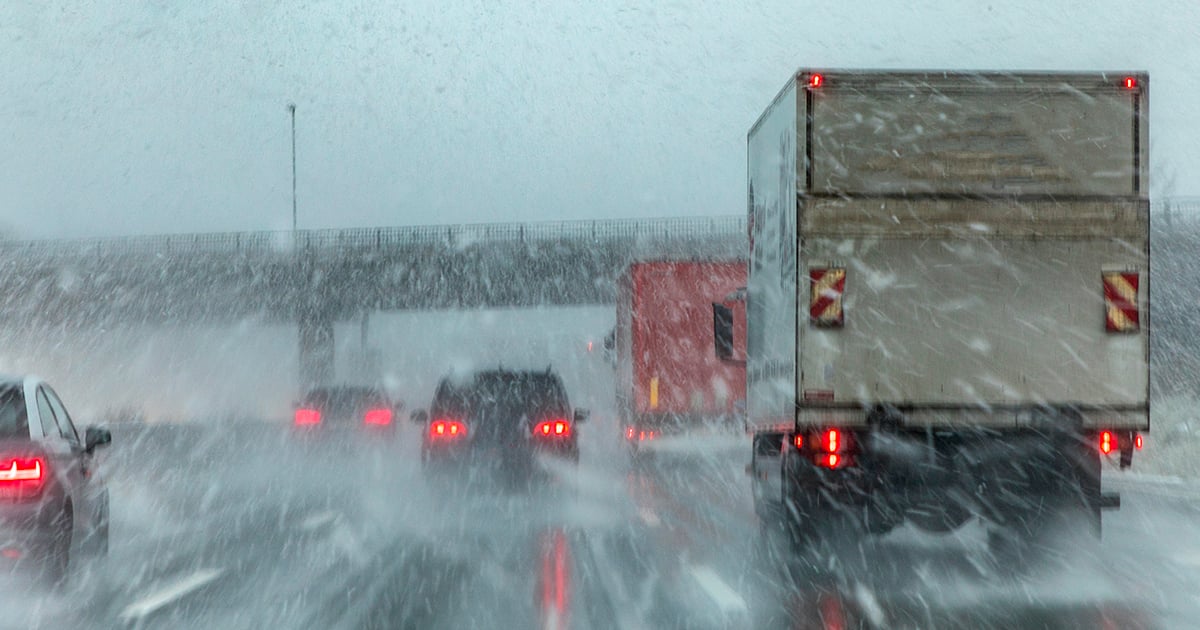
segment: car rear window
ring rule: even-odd
[[[431,411],[435,417],[445,416],[468,417],[475,421],[500,418],[511,420],[518,420],[523,417],[533,420],[547,416],[563,416],[569,411],[569,405],[561,383],[555,375],[546,373],[485,372],[464,383],[444,382],[439,389]]]
[[[302,406],[319,409],[323,415],[331,419],[355,419],[370,409],[386,407],[386,403],[382,394],[376,390],[356,388],[313,389],[305,398]]]
[[[0,388],[0,438],[29,438],[28,419],[24,396],[22,390],[18,387],[9,387]]]

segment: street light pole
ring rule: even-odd
[[[291,119],[291,137],[292,149],[291,153],[292,161],[292,196],[293,208],[292,219],[293,217],[292,228],[293,233],[297,230],[297,213],[296,190],[296,150],[295,119],[296,105],[293,103],[289,103],[288,107]]]

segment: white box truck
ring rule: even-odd
[[[1101,509],[1119,506],[1119,496],[1101,492],[1102,459],[1128,466],[1149,424],[1148,273],[1149,269],[1148,76],[1145,72],[930,72],[801,70],[793,76],[748,133],[750,264],[747,292],[747,413],[754,440],[751,468],[756,509],[763,518],[787,521],[797,543],[805,546],[834,532],[881,534],[906,521],[926,530],[947,531],[979,518],[995,545],[1027,551],[1068,513],[1083,516],[1070,522],[1099,534]],[[732,347],[720,311],[715,303],[717,347]]]

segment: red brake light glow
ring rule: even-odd
[[[368,425],[373,425],[382,426],[391,424],[393,417],[392,410],[384,408],[372,409],[367,411],[364,416],[364,423]]]
[[[793,438],[793,443],[796,449],[799,450],[803,448],[804,440],[802,434],[796,434]]]
[[[23,460],[15,459],[11,461],[9,465],[0,465],[0,482],[40,481],[43,476],[43,464],[41,458],[32,458]]]
[[[321,417],[319,410],[307,408],[302,408],[295,411],[294,419],[295,425],[314,425],[320,423]]]
[[[41,457],[35,456],[0,458],[0,500],[18,500],[34,498],[40,495],[45,485],[48,474],[45,460]]]
[[[546,437],[567,437],[571,435],[571,425],[564,420],[558,419],[539,422],[534,428],[534,434]]]
[[[1135,434],[1134,443],[1136,449],[1139,450],[1143,449],[1143,436],[1140,434]]]
[[[1117,441],[1115,435],[1110,431],[1102,431],[1100,435],[1100,448],[1101,452],[1107,455],[1112,453],[1115,447]]]
[[[430,428],[430,438],[437,440],[451,440],[465,437],[467,434],[467,426],[462,422],[457,420],[447,419],[438,419],[431,423]]]
[[[809,87],[814,88],[821,87],[824,83],[824,76],[818,73],[814,73],[809,76],[808,83]]]
[[[1129,76],[1130,77],[1125,77],[1122,84],[1124,88],[1129,89],[1135,89],[1137,86],[1137,81],[1135,77]]]

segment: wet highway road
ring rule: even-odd
[[[113,540],[109,558],[82,562],[62,593],[30,590],[13,578],[0,591],[0,626],[27,628],[1189,628],[1200,618],[1200,498],[1186,489],[1127,478],[1109,480],[1123,492],[1124,508],[1106,515],[1104,541],[1074,540],[1069,562],[1052,561],[1019,579],[995,567],[978,528],[968,527],[953,536],[932,536],[905,529],[866,544],[848,556],[800,559],[789,553],[781,535],[761,530],[750,505],[743,444],[735,439],[701,441],[642,466],[631,466],[615,444],[598,438],[599,425],[582,429],[583,460],[578,471],[548,465],[547,478],[528,488],[503,487],[482,479],[434,483],[424,477],[416,457],[416,430],[404,426],[398,446],[374,448],[298,447],[279,426],[241,425],[219,428],[117,429],[107,465],[112,490]]]

